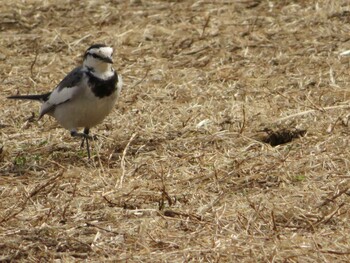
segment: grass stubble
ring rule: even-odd
[[[312,0],[306,1],[92,1],[31,1],[9,1],[1,6],[0,39],[1,104],[0,135],[0,262],[72,261],[187,262],[345,262],[350,261],[349,178],[349,58],[344,51],[349,50],[348,1]],[[45,92],[53,88],[65,74],[81,61],[81,54],[90,44],[99,42],[111,44],[115,47],[115,66],[124,79],[125,87],[115,109],[106,120],[92,131],[100,136],[92,144],[94,160],[88,161],[84,149],[78,149],[79,143],[48,117],[36,122],[38,107],[34,102],[15,102],[4,99],[7,95]],[[287,143],[271,147],[271,135],[287,134]]]

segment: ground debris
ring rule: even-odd
[[[13,0],[0,3],[0,101],[0,262],[249,262],[350,262],[349,185],[350,145],[349,0],[269,0],[173,0],[169,1],[143,0],[55,1]],[[90,132],[99,136],[92,143],[94,158],[90,161],[75,139],[49,116],[35,120],[41,105],[30,101],[9,101],[6,97],[15,94],[39,94],[52,90],[70,70],[81,63],[83,51],[95,42],[114,46],[114,67],[123,78],[125,86],[111,114]]]
[[[290,142],[294,139],[299,138],[305,136],[305,135],[307,131],[306,130],[294,129],[289,129],[285,128],[278,130],[273,131],[273,130],[267,128],[263,131],[268,134],[261,139],[264,143],[267,143],[271,145],[271,146],[275,146],[283,144]]]

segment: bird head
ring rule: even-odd
[[[113,56],[113,48],[105,45],[103,44],[94,44],[87,49],[84,55],[84,60],[83,65],[88,68],[89,68],[94,72],[98,73],[102,73],[107,71],[111,71],[111,65],[113,62],[112,58]]]

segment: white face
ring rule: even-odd
[[[105,57],[109,57],[111,58],[113,54],[113,49],[110,47],[102,47],[98,48],[94,48],[89,50],[89,53],[94,54],[95,54]]]
[[[113,63],[112,59],[113,55],[113,48],[109,47],[95,47],[97,48],[92,48],[87,51],[86,54],[86,58],[88,59],[90,58],[99,62],[103,62],[111,64]]]
[[[114,71],[112,67],[113,48],[105,46],[95,45],[91,47],[86,51],[84,58],[83,66],[90,69],[92,73],[93,74],[98,77],[102,79],[107,79],[114,75]]]

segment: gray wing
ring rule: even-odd
[[[81,80],[84,74],[84,71],[82,67],[80,66],[78,67],[77,67],[68,74],[67,75],[58,85],[56,88],[59,92],[60,91],[66,88],[71,88],[77,85]]]
[[[85,72],[82,67],[77,67],[68,74],[58,85],[52,92],[49,97],[48,100],[43,103],[41,109],[39,118],[48,113],[54,110],[56,106],[62,104],[71,100],[74,96],[82,81],[83,75],[84,77]]]

